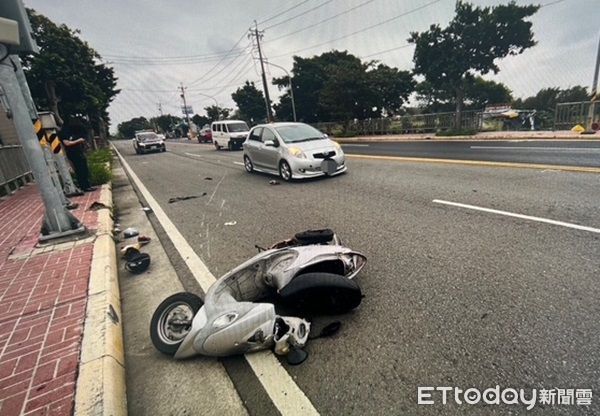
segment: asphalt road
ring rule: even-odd
[[[600,284],[600,233],[442,204],[436,199],[559,221],[600,229],[600,178],[598,174],[373,160],[349,160],[349,172],[339,177],[270,186],[270,176],[246,173],[241,165],[241,152],[215,152],[210,145],[168,143],[168,152],[136,156],[129,142],[116,144],[125,158],[193,248],[217,277],[256,253],[254,244],[267,245],[303,229],[332,227],[349,247],[364,252],[370,262],[357,278],[366,296],[357,311],[338,317],[343,323],[342,332],[334,338],[314,341],[308,345],[309,359],[301,365],[287,370],[322,415],[423,415],[438,414],[497,415],[526,413],[521,405],[442,405],[437,395],[435,405],[417,405],[417,387],[430,386],[524,388],[588,388],[600,396]],[[534,407],[528,414],[600,414],[600,397],[594,396],[591,407],[572,405]],[[202,194],[206,196],[170,204],[166,201],[171,197]],[[332,318],[321,318],[315,326],[329,322]],[[251,414],[260,414],[260,409],[249,409]]]
[[[384,142],[352,143],[342,144],[346,153],[357,154],[430,158],[526,163],[574,166],[600,167],[600,140],[568,141],[531,140],[525,141],[451,141],[441,142],[437,140],[433,142],[424,141],[402,142]]]

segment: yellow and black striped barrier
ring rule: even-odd
[[[53,153],[56,154],[60,153],[62,147],[61,145],[61,141],[58,136],[56,132],[57,131],[53,131],[46,134],[46,139],[49,144]]]
[[[47,144],[46,138],[45,131],[43,128],[42,123],[40,119],[39,119],[34,122],[34,128],[36,135],[37,136],[41,146],[45,147]]]
[[[40,118],[34,122],[34,129],[39,141],[41,146],[45,147],[50,146],[51,151],[55,154],[59,154],[62,148],[60,139],[57,134],[55,130],[47,131],[43,128]]]

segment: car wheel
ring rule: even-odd
[[[253,171],[253,164],[249,157],[245,155],[244,158],[244,166],[246,170],[248,173],[252,173]]]
[[[140,152],[139,148],[136,147],[135,149],[134,147],[136,154],[138,154],[139,156]]]
[[[231,151],[235,148],[234,147],[232,143],[230,141],[228,144],[228,150]]]
[[[217,151],[220,150],[221,147],[220,147],[216,141],[214,142],[214,146]]]
[[[282,160],[279,165],[279,173],[281,178],[286,181],[290,181],[292,178],[292,172],[290,166],[287,161],[283,160]]]
[[[163,147],[161,151],[164,152],[166,152],[166,147]]]

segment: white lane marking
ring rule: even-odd
[[[225,177],[224,175],[219,181],[215,187],[212,194],[211,195],[209,199],[206,204],[207,205],[209,205],[213,199],[218,189],[223,181]]]
[[[184,153],[187,155],[198,157],[203,157],[200,155],[186,152]]]
[[[464,208],[502,215],[523,219],[571,228],[600,234],[600,229],[580,225],[571,223],[544,218],[526,215],[482,207],[454,202],[436,199],[431,202]]]
[[[244,356],[275,406],[283,416],[304,415],[320,415],[310,401],[271,351],[265,351],[257,353],[252,353]],[[123,166],[144,197],[176,249],[184,260],[190,271],[202,289],[206,293],[216,279],[166,214],[114,145],[113,146]]]
[[[233,164],[244,166],[244,163],[236,161],[234,161]]]
[[[371,145],[367,144],[361,144],[345,143],[341,143],[341,146],[344,147],[368,147]]]
[[[600,152],[600,147],[585,148],[579,147],[551,147],[513,146],[470,146],[471,149],[479,149],[502,150],[529,150],[548,151],[546,150],[555,151],[570,151],[568,152],[577,151],[581,151],[586,152],[593,151]]]

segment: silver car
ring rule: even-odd
[[[315,128],[303,123],[273,123],[254,126],[243,144],[244,157],[244,165],[247,172],[259,171],[276,174],[286,181],[294,179],[315,177],[324,175],[333,176],[346,171],[345,157],[340,145]]]

